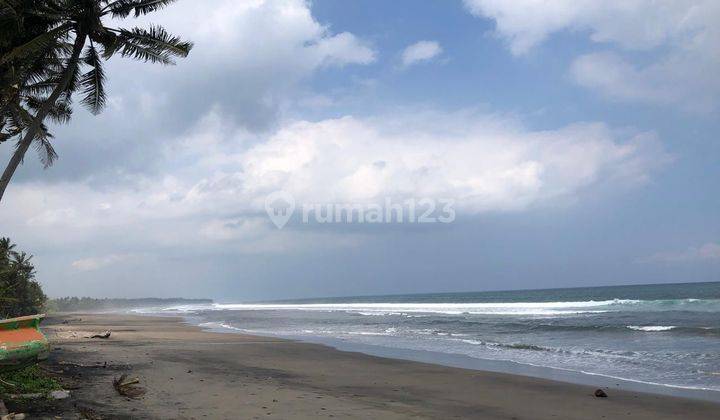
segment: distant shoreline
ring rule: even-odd
[[[213,303],[213,299],[197,298],[102,298],[78,297],[61,297],[50,299],[46,304],[48,309],[52,312],[60,313],[67,312],[83,312],[106,311],[134,309],[137,308],[176,305],[209,304]]]

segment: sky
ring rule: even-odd
[[[114,57],[107,63],[109,106],[97,117],[77,107],[71,124],[53,127],[59,162],[45,170],[34,154],[27,155],[0,205],[0,232],[34,255],[37,276],[50,296],[137,297],[207,297],[225,301],[378,294],[495,290],[720,280],[720,77],[720,2],[713,0],[662,1],[520,0],[337,1],[269,0],[184,0],[146,17],[113,23],[123,26],[158,24],[196,44],[189,57],[168,68]],[[325,223],[304,219],[298,210],[280,230],[266,214],[266,197],[281,190],[297,206],[354,204],[375,209],[389,203],[451,203],[452,223]],[[0,159],[6,163],[13,145],[0,148]]]

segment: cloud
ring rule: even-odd
[[[93,257],[76,260],[71,263],[71,266],[78,271],[93,271],[113,265],[131,258],[131,255],[117,254],[108,255],[97,257]]]
[[[646,66],[637,66],[613,52],[602,52],[582,55],[573,61],[570,72],[576,83],[612,100],[635,102],[662,105],[677,105],[686,111],[704,114],[713,112],[717,107],[720,90],[720,81],[710,75],[720,71],[720,61],[715,62],[693,54],[670,55]]]
[[[674,263],[697,262],[716,262],[720,261],[720,244],[716,243],[706,243],[706,244],[696,247],[689,248],[683,251],[667,252],[661,252],[645,258],[641,259],[640,262],[651,262]]]
[[[416,64],[429,61],[435,58],[441,54],[443,50],[439,43],[435,41],[420,41],[406,47],[403,51],[401,57],[403,66],[407,67]]]
[[[656,2],[652,0],[630,0],[622,2],[599,2],[592,0],[554,0],[542,2],[523,0],[509,2],[498,0],[465,0],[465,5],[473,15],[489,17],[495,20],[497,32],[509,42],[511,50],[516,54],[524,54],[547,39],[551,34],[562,31],[587,32],[592,41],[598,43],[614,43],[627,50],[643,50],[655,48],[671,42],[693,39],[700,41],[716,30],[710,25],[717,15],[717,2],[710,0],[701,0],[677,2]]]
[[[164,175],[134,177],[130,183],[95,187],[89,182],[38,183],[15,183],[0,211],[0,216],[14,234],[44,240],[56,233],[65,244],[90,246],[100,240],[121,249],[135,249],[140,243],[149,249],[177,246],[185,242],[202,249],[226,241],[236,241],[236,252],[250,252],[254,249],[283,250],[295,242],[279,237],[264,213],[265,195],[276,190],[289,191],[299,203],[382,203],[387,196],[394,199],[417,198],[454,199],[462,215],[496,212],[521,211],[544,205],[564,205],[583,198],[584,193],[609,188],[625,188],[646,182],[667,157],[653,133],[614,130],[601,123],[580,123],[545,131],[530,131],[515,119],[471,112],[446,113],[429,111],[389,117],[361,118],[351,116],[317,121],[290,121],[263,139],[247,143],[248,132],[235,128],[213,111],[167,152]]]
[[[335,33],[327,26],[317,21],[312,14],[309,2],[302,0],[255,0],[239,2],[235,0],[212,0],[200,2],[181,2],[163,11],[161,23],[195,42],[195,48],[184,66],[181,79],[170,80],[184,87],[183,92],[197,92],[189,105],[195,112],[200,105],[204,109],[194,115],[201,115],[214,105],[233,110],[233,119],[251,128],[266,128],[275,121],[278,112],[291,101],[298,85],[323,68],[370,64],[376,60],[376,51],[369,43],[348,32]],[[282,30],[268,30],[268,28],[282,28]],[[213,22],[210,24],[198,24],[198,22]],[[174,107],[178,101],[171,100]]]
[[[366,120],[350,117],[314,122],[297,122],[286,126],[265,142],[257,145],[239,156],[243,171],[228,175],[204,185],[207,191],[267,191],[280,189],[294,193],[296,200],[310,202],[378,202],[389,196],[401,199],[416,197],[453,198],[468,213],[522,210],[540,203],[575,197],[586,187],[599,183],[635,184],[646,180],[654,165],[664,159],[653,133],[639,133],[623,141],[617,140],[612,130],[599,123],[575,124],[555,130],[533,132],[526,130],[515,121],[495,117],[469,114],[440,114],[431,112],[417,117],[402,117],[389,121],[382,118]]]
[[[336,32],[313,17],[309,2],[302,0],[207,0],[202,2],[182,1],[147,17],[122,21],[128,25],[146,25],[152,22],[165,26],[169,31],[196,43],[188,59],[178,60],[177,66],[163,67],[116,57],[110,60],[106,67],[108,83],[109,107],[96,118],[78,107],[71,124],[53,128],[60,159],[52,169],[52,179],[58,182],[92,177],[96,183],[123,182],[140,174],[158,171],[161,152],[212,109],[218,109],[229,122],[252,132],[271,131],[286,111],[312,94],[307,82],[324,70],[368,65],[376,60],[377,52],[370,43],[349,32]],[[49,177],[34,156],[29,156],[15,180]],[[0,161],[7,162],[12,148],[4,147],[0,149]]]
[[[611,99],[643,100],[667,103],[683,94],[679,85],[670,90],[661,90],[654,87],[662,77],[650,76],[651,71],[639,71],[614,53],[605,52],[582,55],[574,61],[571,68],[571,72],[575,80],[581,85],[595,89]]]
[[[193,286],[209,270],[220,270],[215,275],[232,276],[209,261],[224,261],[227,265],[260,257],[264,261],[281,255],[291,266],[306,255],[322,255],[382,240],[383,230],[349,227],[299,225],[296,220],[279,231],[265,215],[265,196],[279,189],[293,193],[299,207],[304,203],[382,203],[387,196],[395,202],[408,198],[454,199],[459,219],[491,213],[529,212],[541,207],[569,206],[590,196],[596,199],[606,191],[634,188],[648,181],[667,158],[654,133],[613,128],[601,123],[580,123],[543,131],[529,129],[515,118],[469,111],[448,112],[411,109],[370,117],[347,116],[339,118],[286,121],[268,134],[252,133],[228,120],[220,110],[210,111],[183,135],[159,150],[158,172],[134,174],[120,183],[98,184],[91,179],[25,181],[11,185],[0,208],[3,234],[22,241],[37,257],[39,271],[53,274],[48,290],[54,294],[82,293],[93,284],[94,271],[112,267],[102,272],[117,282],[150,277],[155,283],[137,280],[133,290],[165,291],[171,275]],[[112,291],[97,288],[95,293],[131,293],[115,284]],[[194,266],[193,261],[205,261],[208,266]]]
[[[495,0],[465,0],[466,8],[475,15],[495,19],[497,34],[506,40],[513,55],[524,55],[555,33],[568,32],[588,35],[592,42],[603,45],[605,52],[582,55],[574,61],[571,72],[577,83],[616,100],[680,106],[690,111],[709,112],[716,109],[720,95],[720,83],[714,75],[720,73],[720,56],[716,53],[720,46],[720,28],[717,24],[717,18],[720,14],[720,3],[713,0],[702,0],[675,2],[657,2],[650,0],[632,0],[620,2],[600,2],[589,0],[559,0],[540,2],[529,0],[508,2]],[[636,51],[646,52],[641,60]]]

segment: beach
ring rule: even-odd
[[[93,418],[184,418],[188,419],[259,418],[373,418],[391,419],[412,418],[552,419],[630,418],[635,419],[716,419],[720,404],[707,401],[608,389],[608,398],[596,398],[594,387],[507,374],[456,368],[366,355],[361,353],[340,351],[327,346],[251,335],[208,332],[177,317],[159,317],[117,314],[73,314],[50,317],[42,328],[51,341],[51,357],[43,366],[71,389],[71,397],[62,404],[63,418]],[[137,399],[120,396],[111,383],[122,374],[137,379],[145,394]],[[106,329],[112,333],[108,339],[87,338]]]

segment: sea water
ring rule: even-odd
[[[182,314],[191,321],[206,328],[223,331],[287,337],[316,342],[342,343],[343,348],[373,349],[396,349],[401,358],[404,350],[476,360],[494,361],[580,373],[681,389],[700,390],[720,397],[720,282],[704,283],[622,286],[514,291],[401,295],[313,299],[260,303],[217,303],[209,305],[145,308],[140,312]]]

